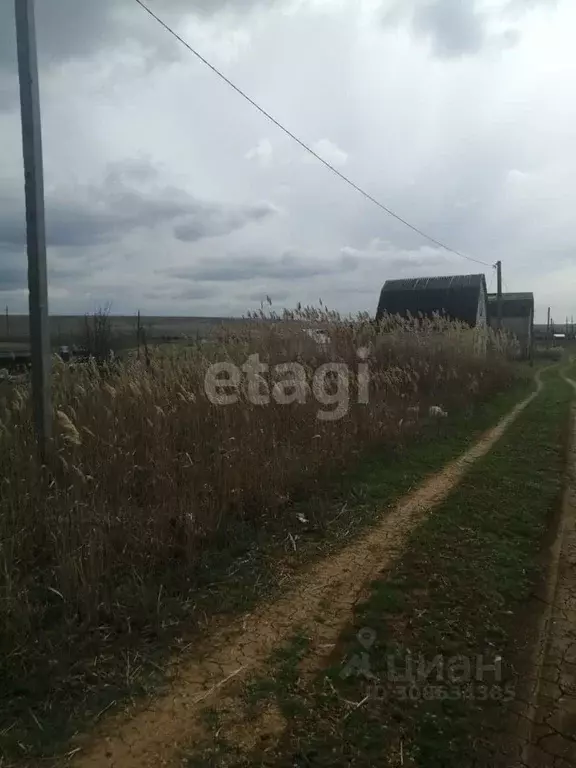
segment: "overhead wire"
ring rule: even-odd
[[[487,293],[490,294],[491,290],[494,280],[494,273],[491,273],[490,276],[489,283],[488,281]]]
[[[230,87],[265,117],[294,141],[302,148],[348,185],[390,216],[398,221],[411,230],[438,247],[466,260],[488,267],[494,267],[494,265],[463,253],[438,240],[396,213],[378,200],[331,164],[262,107],[194,48],[160,17],[142,0],[134,1],[162,27]]]

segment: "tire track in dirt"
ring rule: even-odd
[[[516,418],[541,390],[542,384],[538,373],[535,392],[520,403],[470,449],[383,514],[382,519],[360,538],[345,549],[305,570],[297,585],[290,592],[271,603],[264,605],[211,636],[194,653],[194,658],[179,665],[176,681],[170,693],[152,700],[134,712],[110,718],[91,734],[90,742],[74,761],[76,768],[151,768],[171,764],[177,757],[179,746],[192,744],[206,736],[201,712],[227,694],[224,689],[252,674],[264,665],[271,652],[292,635],[295,628],[305,626],[315,648],[334,642],[352,614],[354,606],[371,580],[391,566],[402,552],[409,535],[416,525],[453,490],[473,463],[488,453]]]
[[[562,514],[556,539],[554,543],[546,590],[546,610],[541,620],[539,641],[534,662],[534,682],[524,722],[528,725],[520,765],[532,768],[565,768],[576,766],[576,407],[571,412],[571,436],[568,469],[568,480],[563,501]],[[576,383],[564,375],[565,380],[576,390]]]

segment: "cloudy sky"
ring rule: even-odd
[[[145,13],[134,0],[37,0],[51,313],[84,312],[111,301],[113,313],[240,315],[269,295],[277,308],[322,301],[338,311],[375,311],[380,286],[390,277],[483,272],[494,290],[494,271],[439,250],[375,207],[311,157],[221,81]],[[544,321],[548,304],[557,322],[576,312],[576,100],[571,96],[576,75],[576,3],[566,0],[148,0],[151,8],[260,104],[334,166],[402,216],[454,248],[489,263],[502,259],[506,290],[534,290],[539,321]],[[22,160],[12,1],[0,3],[0,304],[15,312],[27,310]]]

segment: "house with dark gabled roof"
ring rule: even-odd
[[[465,323],[471,327],[485,327],[487,323],[487,293],[485,276],[482,274],[439,277],[428,277],[387,280],[382,289],[376,317],[377,321],[381,320],[385,314],[416,317],[420,316],[429,317],[438,314],[448,319]]]
[[[534,294],[529,292],[522,293],[502,293],[502,321],[501,326],[503,330],[516,337],[519,342],[522,356],[526,358],[531,357],[533,341],[534,317]],[[488,320],[490,327],[497,329],[499,324],[497,294],[489,294],[488,299]]]

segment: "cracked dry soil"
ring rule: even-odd
[[[264,605],[211,636],[195,650],[194,657],[179,665],[174,685],[169,693],[147,702],[133,711],[111,717],[98,726],[74,762],[76,768],[147,768],[178,764],[178,749],[206,736],[202,710],[228,696],[232,683],[258,671],[265,663],[271,652],[289,638],[294,628],[305,626],[320,661],[352,615],[353,608],[372,579],[390,566],[401,553],[412,529],[437,505],[444,500],[474,462],[486,455],[520,413],[535,397],[542,386],[537,376],[538,390],[520,403],[469,450],[428,480],[390,509],[385,509],[379,522],[345,549],[305,570],[291,591],[270,604]]]

